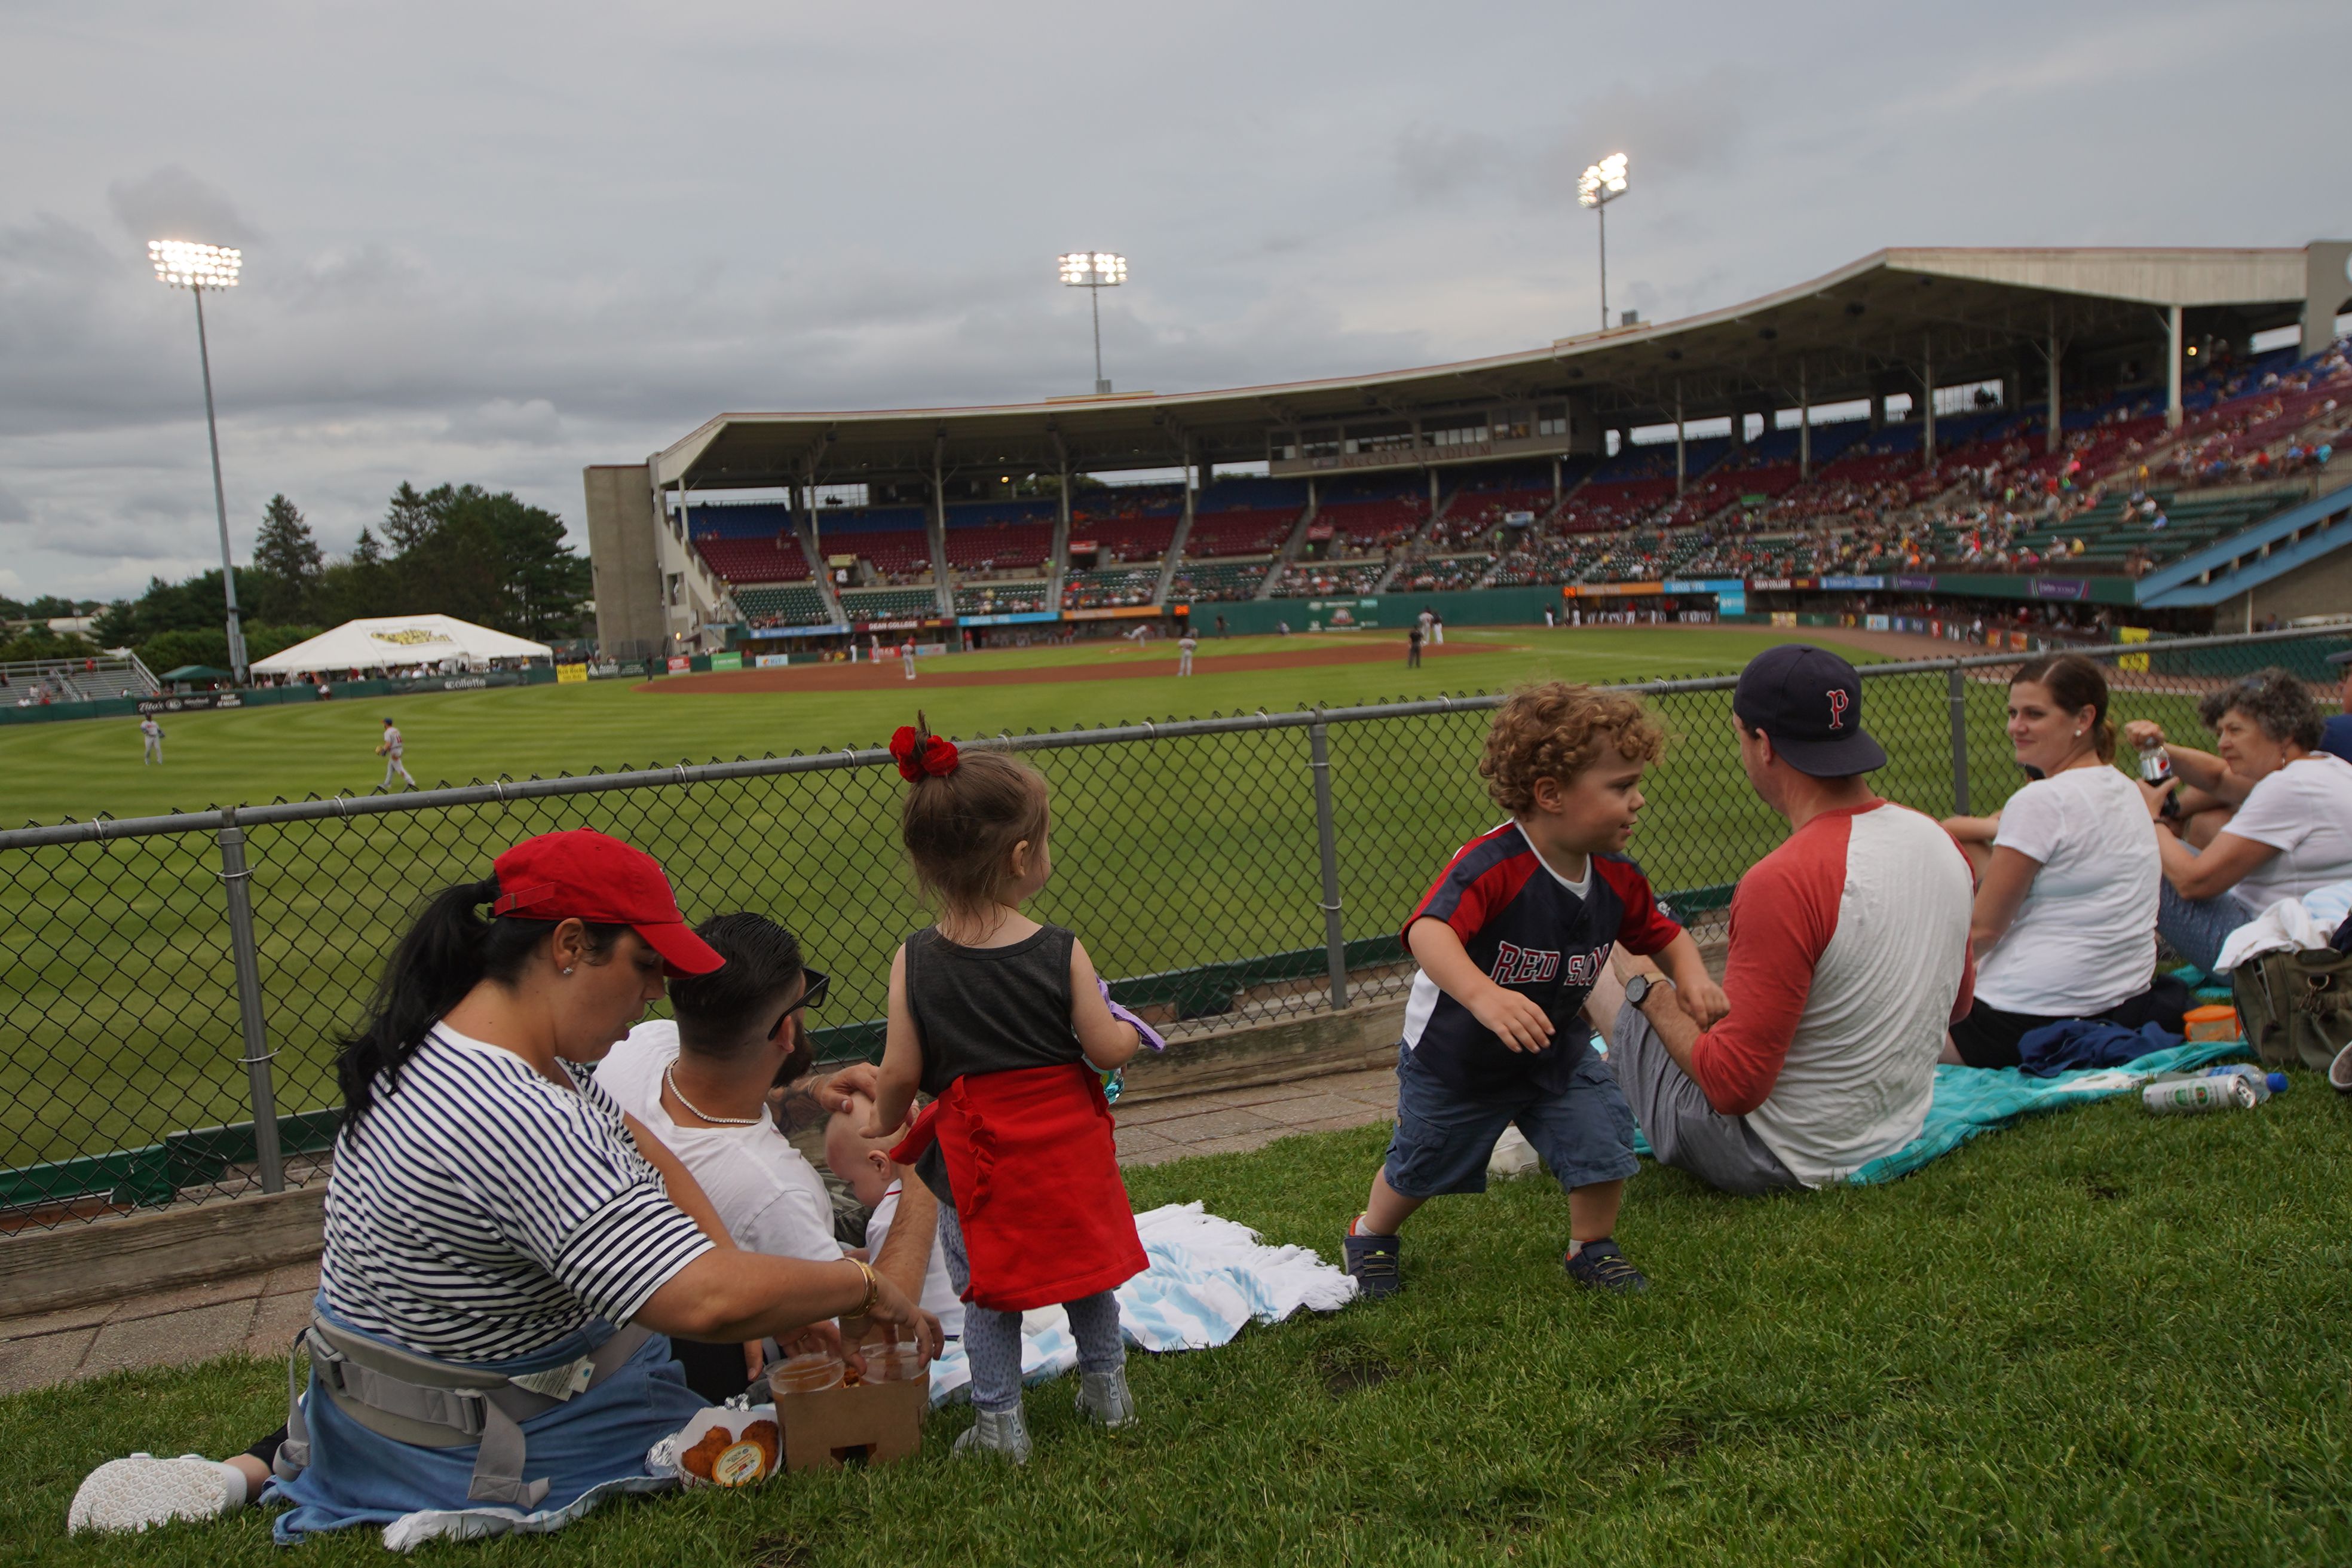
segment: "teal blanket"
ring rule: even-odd
[[[2249,1052],[2245,1041],[2240,1039],[2187,1044],[2146,1055],[2125,1066],[2065,1072],[2046,1078],[2028,1077],[2017,1068],[1986,1069],[1944,1065],[1937,1067],[1931,1106],[1920,1135],[1910,1143],[1856,1170],[1846,1180],[1856,1184],[1881,1184],[1908,1174],[1979,1136],[2008,1128],[2027,1116],[2058,1110],[2134,1091],[2164,1074],[2182,1072]],[[1636,1153],[1655,1157],[1644,1135],[1636,1131]]]
[[[2243,1039],[2191,1043],[2146,1055],[2122,1067],[2072,1071],[2034,1079],[2015,1068],[1982,1069],[1954,1066],[1937,1066],[1931,1106],[1920,1136],[1906,1146],[1857,1169],[1846,1179],[1857,1184],[1883,1184],[1904,1176],[1983,1134],[2008,1128],[2029,1115],[2061,1110],[2137,1090],[2152,1079],[2168,1073],[2183,1072],[2248,1052]]]

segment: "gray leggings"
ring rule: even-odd
[[[971,1372],[972,1401],[979,1409],[999,1412],[1018,1408],[1022,1399],[1022,1313],[989,1309],[967,1302],[962,1339]],[[1126,1360],[1115,1294],[1108,1289],[1063,1304],[1078,1350],[1081,1371],[1104,1373],[1120,1368]],[[938,1230],[951,1283],[961,1295],[970,1285],[969,1266],[960,1226],[951,1206],[940,1205]]]

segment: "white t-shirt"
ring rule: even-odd
[[[2042,1016],[2084,1016],[2103,1011],[2145,991],[2151,978],[2161,864],[2154,827],[2140,793],[2121,772],[2105,765],[2068,770],[2025,784],[2002,808],[1994,847],[2011,847],[2042,864],[2008,931],[1980,960],[1975,997],[1990,1007]]]
[[[940,1319],[943,1333],[960,1338],[964,1320],[964,1307],[950,1279],[942,1242],[935,1233],[919,1305]],[[876,1205],[869,1217],[866,1233],[868,1261],[878,1258],[900,1201],[901,1186],[894,1184]]]
[[[662,1108],[662,1072],[678,1055],[677,1028],[672,1020],[653,1020],[636,1026],[596,1068],[595,1083],[675,1153],[699,1183],[737,1246],[749,1251],[819,1262],[835,1261],[845,1256],[834,1233],[832,1199],[820,1174],[770,1121],[748,1127],[682,1127]]]
[[[2352,765],[2330,753],[2316,752],[2295,761],[2256,782],[2245,800],[2221,831],[2273,847],[2279,854],[2241,880],[2231,891],[2258,910],[2283,899],[2297,899],[2325,884],[2352,878]]]

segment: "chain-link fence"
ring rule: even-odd
[[[316,1178],[336,1122],[333,1058],[406,919],[430,891],[486,876],[497,852],[536,832],[586,826],[616,835],[661,858],[691,919],[746,908],[782,920],[834,982],[817,1039],[832,1059],[878,1050],[889,955],[923,916],[896,840],[903,784],[883,752],[839,752],[0,832],[7,935],[0,960],[0,1226],[47,1226],[148,1205],[235,1194]],[[1052,782],[1055,874],[1033,912],[1077,931],[1121,1000],[1185,1035],[1399,994],[1410,977],[1398,927],[1453,851],[1499,819],[1475,769],[1494,696],[1243,716],[975,740],[1024,752]],[[1718,919],[1736,880],[1785,830],[1745,784],[1730,724],[1730,677],[1638,686],[1672,734],[1631,852],[1686,921]],[[1884,795],[1935,815],[1995,809],[2021,779],[2002,729],[2008,677],[2023,654],[1866,667],[1863,720],[1893,758],[1874,781]],[[2117,719],[2151,718],[2196,744],[2195,700],[2230,678],[2273,663],[2326,683],[2326,654],[2352,644],[2340,629],[2110,647]]]

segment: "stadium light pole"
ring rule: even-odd
[[[1628,161],[1625,153],[1613,153],[1584,170],[1578,183],[1579,205],[1594,210],[1599,222],[1601,329],[1607,331],[1605,205],[1628,189]]]
[[[194,294],[224,579],[228,653],[236,685],[242,686],[247,681],[248,668],[234,578],[202,300],[204,290],[232,289],[237,285],[241,266],[241,250],[187,241],[152,240],[148,248],[158,279],[170,287],[184,289]]]
[[[1099,289],[1121,285],[1127,279],[1128,264],[1124,256],[1105,252],[1064,253],[1058,259],[1060,277],[1065,285],[1087,289],[1092,303],[1096,372],[1095,395],[1107,395],[1111,390],[1110,382],[1103,376],[1099,316]]]

